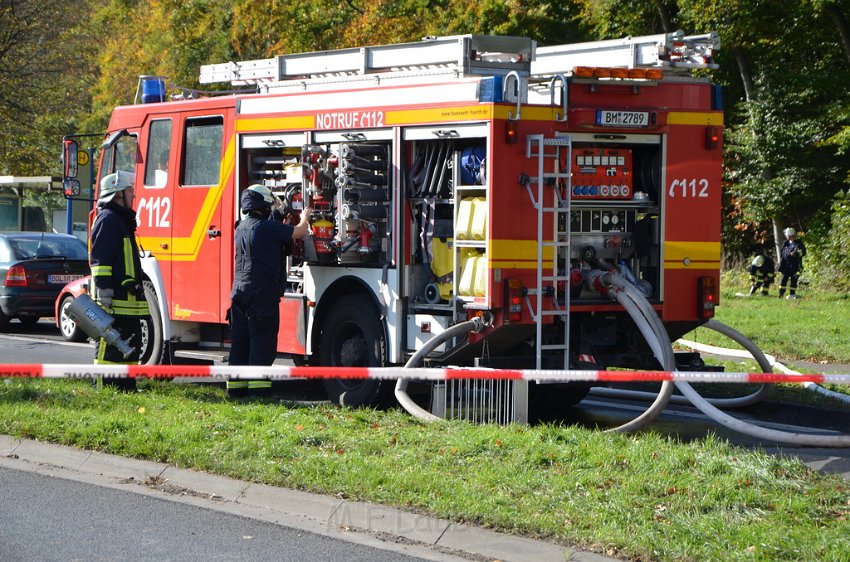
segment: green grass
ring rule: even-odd
[[[265,400],[227,402],[221,387],[142,381],[138,393],[124,394],[107,389],[98,392],[84,381],[0,379],[0,433],[169,463],[242,479],[389,505],[634,560],[649,561],[702,561],[849,560],[850,547],[850,486],[840,478],[815,473],[797,460],[737,448],[712,436],[688,443],[651,432],[624,436],[559,425],[517,426],[475,426],[460,422],[425,424],[400,411],[344,410],[329,406],[308,407]],[[807,292],[803,301],[733,297],[745,287],[726,284],[717,318],[752,338],[767,352],[784,359],[825,360],[850,363],[848,298]],[[837,407],[798,386],[780,385],[776,392],[782,400]],[[732,348],[725,337],[703,328],[687,338]],[[724,362],[728,371],[757,371],[754,361]],[[728,392],[745,393],[741,385],[728,385]]]
[[[344,410],[329,406],[307,407],[264,401],[227,402],[219,387],[142,380],[139,393],[123,394],[107,389],[98,392],[84,381],[24,380],[0,381],[0,433],[165,462],[252,481],[386,504],[527,536],[546,539],[636,560],[842,560],[850,550],[850,489],[843,480],[814,473],[799,462],[735,448],[713,437],[686,444],[651,432],[625,436],[561,426],[475,426],[460,422],[425,424],[400,411]]]
[[[800,292],[803,298],[791,301],[777,298],[778,293],[775,287],[771,287],[770,296],[735,297],[735,293],[748,293],[748,281],[741,276],[727,275],[723,279],[720,305],[716,310],[716,319],[730,326],[751,339],[764,351],[781,359],[850,364],[850,295],[830,293],[804,288]],[[707,329],[699,329],[685,338],[710,344],[727,346],[730,342],[726,337]]]

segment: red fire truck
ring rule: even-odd
[[[301,365],[402,365],[424,344],[460,322],[480,317],[483,330],[448,339],[427,356],[429,364],[535,368],[657,368],[658,364],[629,316],[591,273],[615,271],[644,293],[673,339],[707,321],[718,301],[720,242],[722,101],[720,89],[702,76],[719,44],[716,33],[691,37],[678,33],[541,48],[529,38],[471,35],[430,38],[414,43],[284,55],[269,59],[203,66],[200,83],[229,83],[240,89],[214,96],[191,91],[170,95],[164,77],[141,77],[136,104],[114,109],[100,159],[99,177],[120,170],[135,171],[139,240],[154,323],[148,346],[148,362],[176,361],[192,352],[226,349],[234,252],[233,235],[240,193],[252,184],[264,184],[277,193],[293,222],[306,203],[313,207],[312,234],[287,257],[288,275],[281,285],[279,353]],[[381,382],[328,380],[325,385],[332,400],[352,406],[376,402]],[[587,388],[543,389],[569,403],[582,398]]]

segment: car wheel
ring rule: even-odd
[[[0,329],[3,329],[7,327],[11,319],[11,318],[4,313],[0,309]]]
[[[364,302],[362,296],[348,296],[335,303],[324,324],[320,345],[321,364],[326,366],[341,367],[378,367],[383,365],[385,345],[382,326],[379,316],[374,307]],[[329,400],[337,405],[354,407],[379,405],[381,380],[325,379],[324,384]]]
[[[67,295],[61,302],[59,310],[59,318],[60,332],[65,340],[71,342],[82,342],[86,341],[87,337],[85,333],[67,313],[67,308],[74,302],[75,298],[73,295]]]

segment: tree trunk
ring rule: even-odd
[[[824,9],[834,20],[843,44],[845,53],[850,63],[850,26],[846,17],[839,7],[835,5],[827,5]]]
[[[733,49],[733,53],[737,64],[744,88],[745,96],[745,100],[749,102],[753,101],[754,95],[754,85],[751,73],[743,50],[740,46]]]
[[[754,84],[744,51],[740,46],[733,49],[734,57],[736,61],[744,88],[746,102],[749,103],[753,101],[755,95]],[[780,247],[783,240],[782,232],[784,225],[780,219],[774,218],[772,221],[776,259],[778,264]],[[767,181],[772,180],[775,176],[773,169],[769,166],[765,166],[762,171],[763,178]],[[753,128],[754,135],[760,134]]]
[[[656,0],[654,3],[660,19],[662,26],[662,28],[665,33],[669,33],[673,31],[670,24],[670,20],[661,0]]]

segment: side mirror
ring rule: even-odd
[[[76,178],[78,174],[78,142],[72,139],[67,138],[63,140],[63,155],[64,177],[66,180]],[[77,182],[77,194],[79,191],[79,182]]]
[[[63,193],[65,197],[75,197],[79,195],[81,190],[80,182],[75,179],[64,179],[63,182]]]

